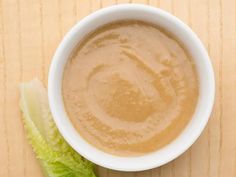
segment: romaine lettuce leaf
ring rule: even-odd
[[[35,79],[30,82],[26,83],[22,83],[20,86],[20,107],[23,113],[23,119],[25,130],[26,128],[27,137],[36,155],[39,160],[44,172],[45,176],[50,177],[95,177],[94,168],[94,164],[85,159],[70,147],[60,134],[52,118],[49,107],[48,102],[47,94],[46,90],[43,85],[38,79]]]

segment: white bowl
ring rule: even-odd
[[[86,17],[75,25],[66,35],[57,49],[52,61],[49,74],[48,89],[50,108],[57,126],[62,135],[65,139],[76,151],[87,159],[101,166],[116,170],[127,171],[138,171],[145,170],[160,166],[169,162],[179,156],[185,151],[194,143],[201,133],[206,125],[213,107],[215,91],[215,85],[213,69],[206,51],[200,40],[190,28],[174,16],[160,9],[159,9],[145,5],[131,4],[113,6],[99,10]],[[90,144],[80,136],[73,126],[69,119],[65,110],[61,91],[63,74],[64,67],[72,50],[75,46],[84,36],[102,25],[119,20],[126,20],[129,19],[135,19],[153,23],[167,30],[178,38],[183,44],[193,58],[196,66],[200,85],[200,91],[199,98],[194,115],[186,127],[176,139],[161,149],[145,155],[136,157],[120,157],[103,152]]]

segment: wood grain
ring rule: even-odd
[[[97,169],[99,176],[104,177],[226,177],[236,177],[236,171],[236,96],[235,92],[236,88],[236,0],[90,0],[86,1],[82,0],[36,0],[32,1],[22,0],[0,0],[0,176],[3,177],[42,177],[42,174],[31,148],[26,140],[21,118],[21,114],[18,107],[19,92],[18,91],[18,83],[30,80],[35,77],[40,78],[46,85],[49,66],[54,52],[60,41],[66,32],[78,21],[90,13],[104,7],[121,3],[141,3],[155,6],[170,12],[178,17],[190,26],[198,35],[207,49],[211,58],[214,67],[217,87],[216,92],[216,97],[214,109],[209,122],[202,135],[192,147],[180,157],[168,164],[155,169],[143,172],[132,173],[112,171],[101,167]]]

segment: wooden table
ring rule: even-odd
[[[18,107],[19,92],[18,91],[18,84],[23,81],[28,81],[35,77],[39,78],[46,83],[47,81],[48,69],[54,52],[64,34],[79,20],[90,13],[100,8],[114,4],[129,2],[125,0],[120,1],[110,0],[105,1],[93,0],[21,0],[0,0],[0,177],[41,177],[42,174],[31,148],[27,142],[21,119],[21,114]],[[161,177],[236,177],[236,0],[148,0],[133,1],[134,2],[149,4],[167,10],[175,15],[191,26],[191,27],[199,36],[209,52],[214,67],[217,84],[217,91],[214,111],[208,124],[203,133],[196,143],[185,153],[180,157],[172,162],[159,168],[143,172],[135,173],[129,173],[117,172],[101,168],[98,170],[101,177],[131,177],[135,176],[140,177],[144,176]]]

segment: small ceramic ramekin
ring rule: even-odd
[[[211,113],[214,101],[215,87],[214,75],[212,66],[206,50],[196,34],[186,25],[176,17],[160,9],[145,5],[131,4],[125,4],[108,7],[97,11],[89,15],[79,22],[67,33],[57,49],[53,58],[50,69],[48,83],[48,91],[50,107],[52,113],[56,124],[59,130],[65,139],[76,151],[87,159],[101,166],[116,170],[125,171],[138,171],[145,170],[160,166],[169,162],[177,157],[187,150],[196,140],[203,130],[207,123]],[[182,132],[174,141],[162,148],[154,152],[142,156],[134,157],[122,157],[109,154],[98,149],[90,144],[80,136],[71,123],[65,110],[62,94],[62,80],[64,67],[72,50],[81,39],[89,33],[99,27],[105,24],[119,20],[130,20],[130,19],[146,21],[157,25],[168,31],[178,38],[182,42],[186,49],[192,57],[196,66],[199,82],[199,88],[200,92],[198,101],[195,112],[187,126]]]

